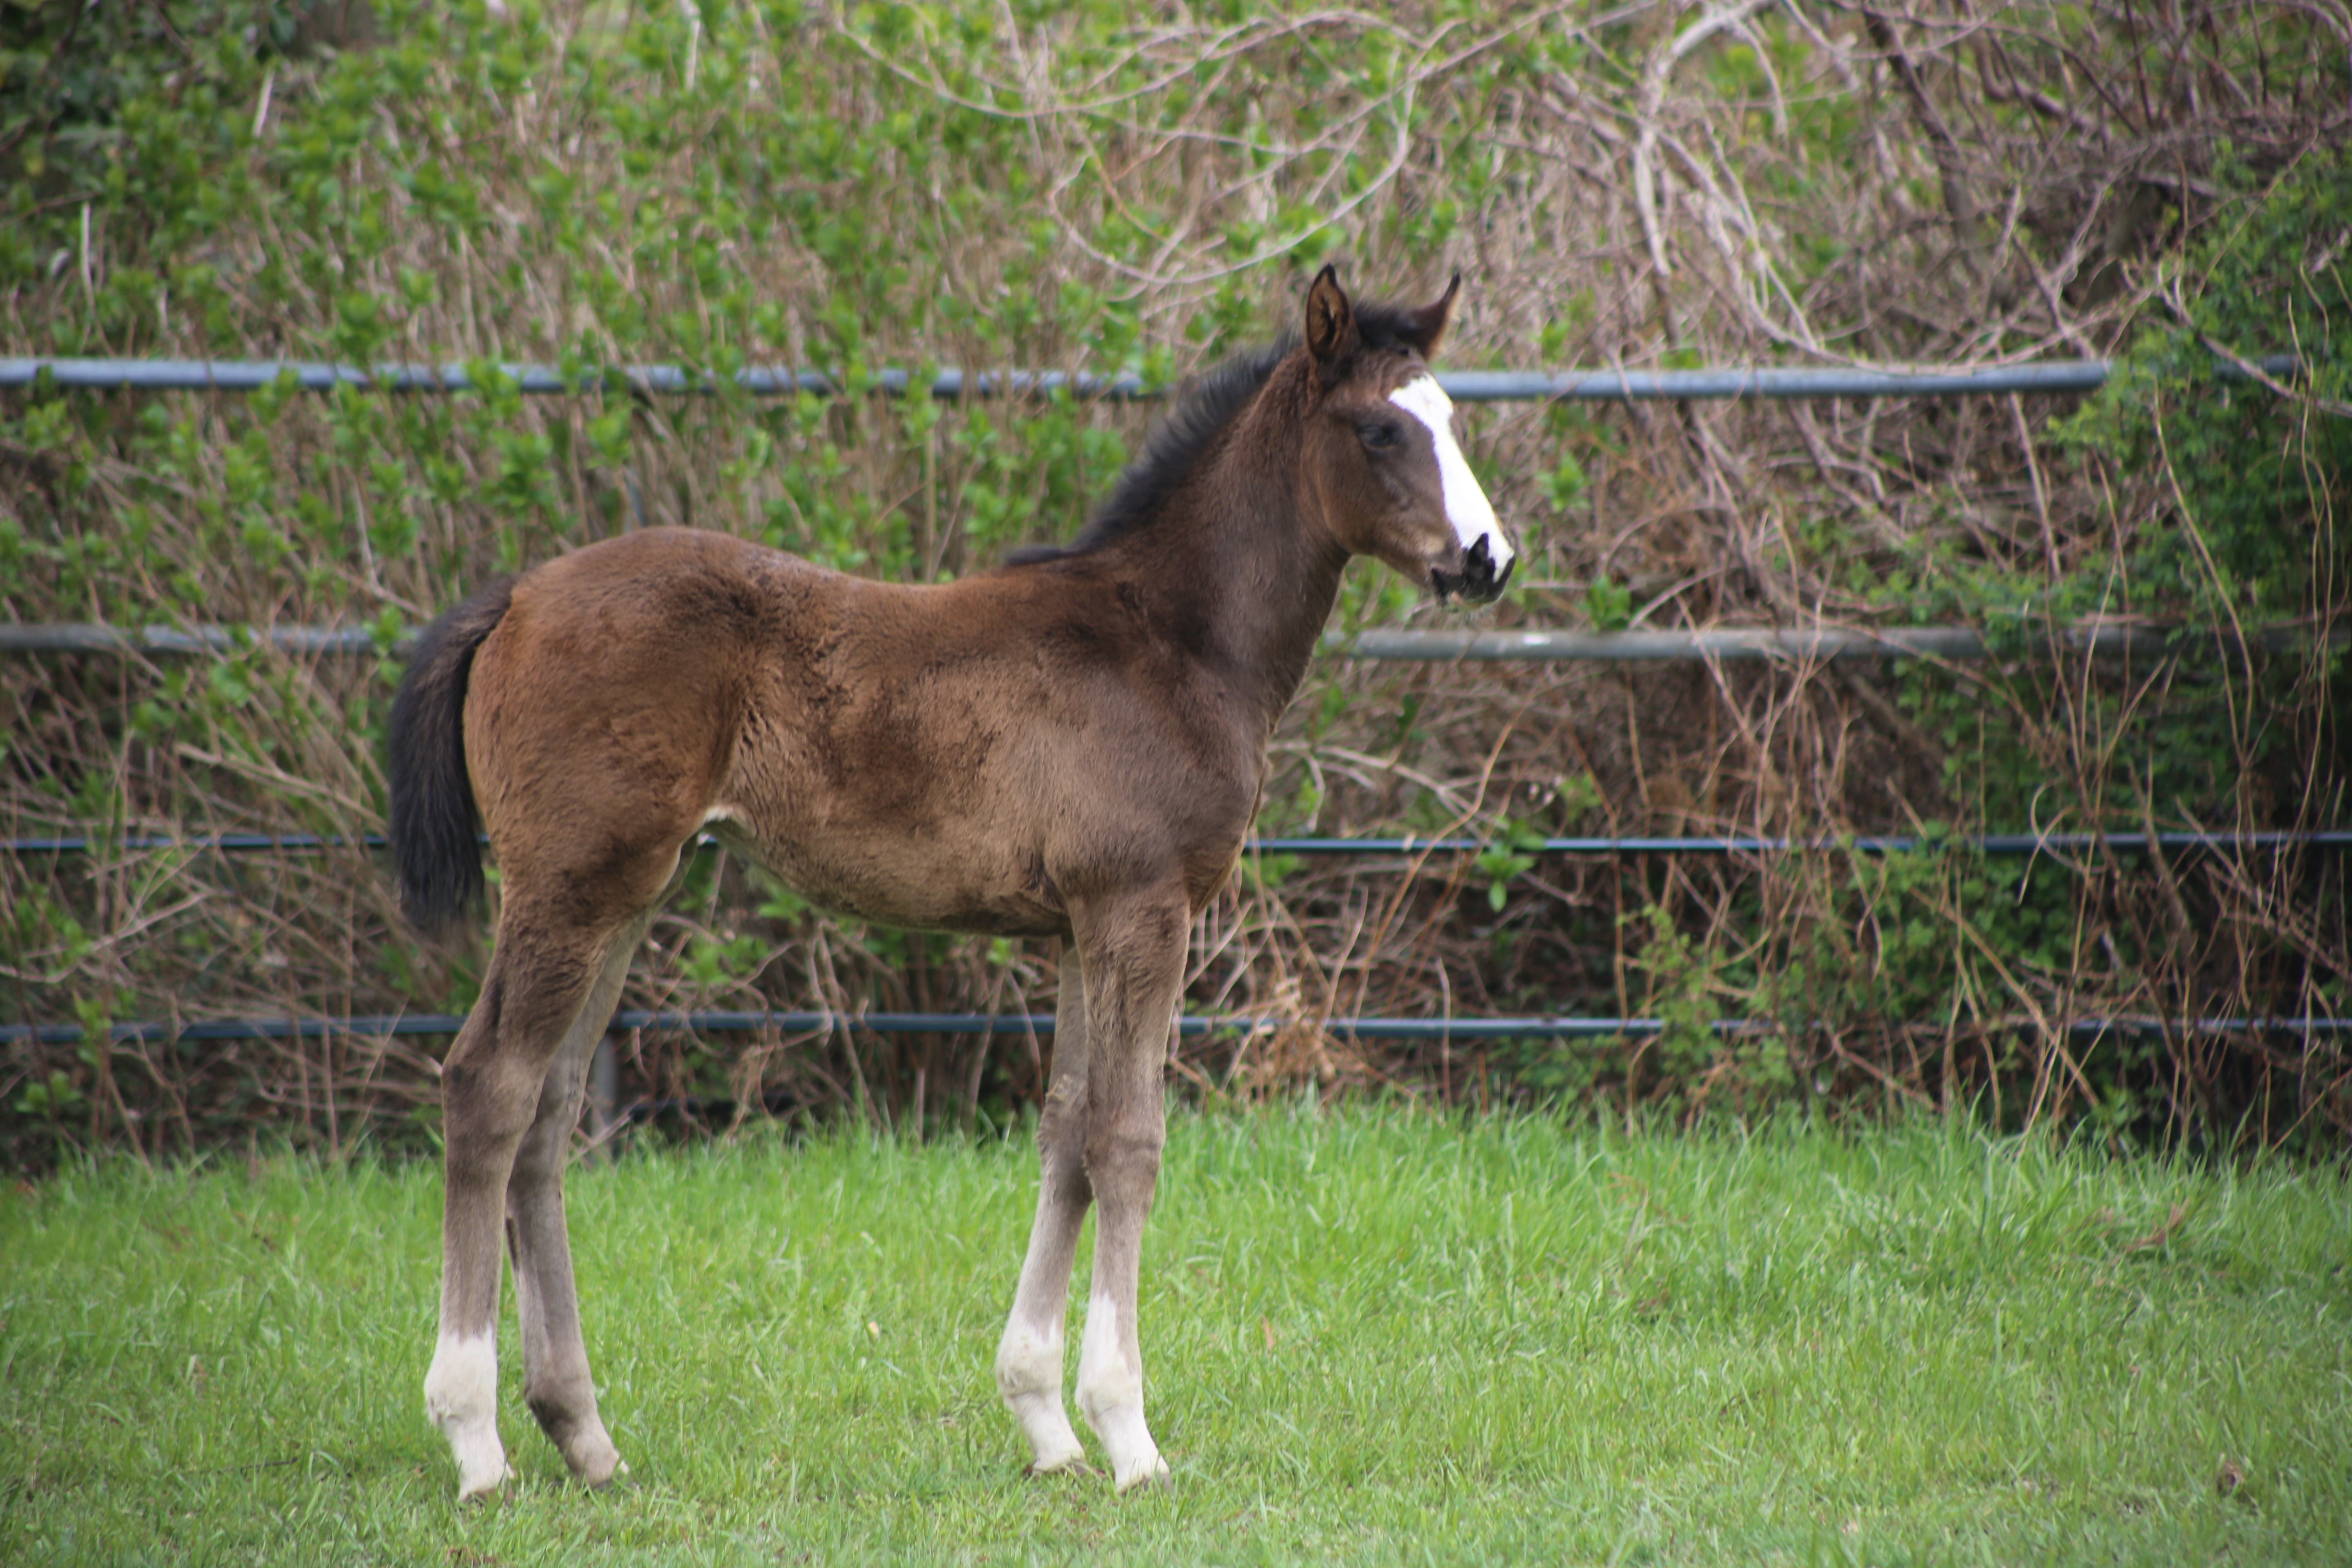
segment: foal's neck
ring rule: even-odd
[[[1138,537],[1150,542],[1152,600],[1166,626],[1226,675],[1268,735],[1298,687],[1335,603],[1348,555],[1317,522],[1312,488],[1303,478],[1299,430],[1307,415],[1296,365],[1283,366],[1207,455],[1197,476],[1169,499],[1175,514]]]

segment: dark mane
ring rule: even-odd
[[[1238,353],[1214,368],[1150,432],[1142,454],[1129,463],[1076,538],[1066,545],[1036,545],[1015,550],[1006,556],[1007,564],[1024,564],[1087,552],[1124,537],[1156,514],[1219,434],[1241,413],[1296,345],[1296,338],[1288,334],[1275,342]]]
[[[1299,342],[1296,333],[1286,333],[1274,342],[1238,353],[1211,370],[1148,436],[1143,452],[1122,471],[1110,494],[1071,543],[1025,546],[1007,553],[1005,563],[1017,566],[1093,552],[1129,534],[1156,515],[1219,435],[1251,401]],[[1366,351],[1421,353],[1419,311],[1385,302],[1359,300],[1352,307],[1357,330]]]

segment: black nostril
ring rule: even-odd
[[[1465,552],[1462,576],[1466,595],[1485,600],[1493,597],[1499,586],[1487,538],[1482,534]]]
[[[1500,596],[1516,566],[1516,557],[1506,560],[1498,569],[1495,558],[1496,542],[1491,535],[1482,534],[1462,551],[1460,570],[1451,572],[1433,567],[1428,576],[1440,604],[1456,595],[1467,603],[1490,603]]]

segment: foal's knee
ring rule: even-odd
[[[1036,1132],[1042,1171],[1048,1183],[1076,1185],[1082,1190],[1086,1185],[1087,1121],[1082,1096],[1070,1092],[1065,1084],[1057,1083],[1049,1090]]]
[[[560,1194],[570,1155],[571,1126],[542,1119],[522,1137],[510,1169],[508,1185],[510,1201],[523,1203],[538,1200],[551,1193]]]
[[[570,1157],[572,1136],[580,1118],[583,1074],[560,1061],[547,1078],[532,1121],[518,1146],[509,1188],[519,1190],[559,1186]]]
[[[1108,1204],[1131,1202],[1149,1205],[1155,1188],[1165,1139],[1164,1128],[1154,1125],[1129,1129],[1091,1130],[1085,1144],[1084,1169],[1098,1202]]]
[[[454,1053],[444,1068],[442,1083],[446,1137],[452,1150],[512,1151],[536,1121],[544,1073],[521,1070],[512,1058],[486,1053],[480,1059]]]

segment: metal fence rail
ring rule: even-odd
[[[609,1032],[653,1029],[712,1034],[817,1035],[850,1029],[882,1035],[1023,1036],[1055,1032],[1053,1015],[624,1010],[614,1016]],[[110,1026],[110,1038],[119,1044],[452,1036],[463,1026],[463,1016],[415,1014],[330,1017],[125,1022]],[[1669,1024],[1661,1018],[1554,1016],[1451,1018],[1336,1017],[1319,1020],[1320,1027],[1336,1036],[1370,1039],[1486,1040],[1521,1038],[1649,1037],[1664,1033]],[[2073,1038],[2111,1035],[2262,1034],[2334,1037],[2352,1032],[2352,1019],[2326,1017],[2172,1018],[2149,1016],[2112,1016],[2066,1020],[2060,1027]],[[1304,1021],[1283,1016],[1182,1016],[1176,1021],[1179,1034],[1187,1037],[1269,1032]],[[87,1039],[82,1025],[0,1025],[0,1045],[77,1045]],[[1718,1019],[1707,1026],[1719,1034],[1745,1034],[1801,1027],[1772,1020]]]
[[[1517,853],[1573,856],[1687,855],[1771,855],[1795,853],[1899,854],[1926,849],[1958,850],[1998,857],[2079,854],[2093,851],[2179,854],[2352,848],[2352,830],[2313,831],[2045,833],[1968,836],[1871,835],[1811,838],[1748,836],[1687,837],[1555,837],[1520,841],[1474,838],[1268,837],[1245,841],[1244,854],[1314,856],[1391,856],[1478,853],[1501,847]],[[371,851],[385,848],[384,836],[231,833],[184,837],[160,835],[31,837],[5,840],[5,851],[15,855],[185,852],[199,853],[311,852],[354,846]],[[715,847],[718,841],[705,835],[697,847]]]
[[[1456,402],[1554,400],[1611,401],[1929,397],[2089,393],[2103,385],[2112,373],[2109,361],[2076,360],[1972,367],[1887,370],[1844,367],[1770,366],[1685,370],[1455,371],[1437,373],[1441,384]],[[87,358],[0,358],[0,389],[47,384],[79,390],[255,392],[289,378],[302,390],[331,391],[340,386],[429,394],[476,390],[485,364],[391,363],[368,367],[305,361],[200,361]],[[505,363],[494,371],[524,395],[552,395],[599,392],[707,394],[730,384],[753,396],[840,395],[844,381],[823,371],[755,366],[723,374],[674,364],[598,367],[570,373],[542,363]],[[1160,395],[1136,374],[1026,370],[975,373],[946,368],[923,388],[937,399],[1066,393],[1090,398],[1133,401]],[[884,369],[863,384],[887,395],[905,395],[918,387],[916,376],[903,369]],[[2273,356],[2259,362],[2265,374],[2284,379],[2297,371],[2294,356]],[[2217,361],[2216,373],[2227,379],[2247,379],[2236,365]]]
[[[1447,663],[1499,661],[1642,663],[1925,658],[1976,662],[2006,651],[1983,632],[1966,627],[1806,628],[1732,627],[1681,630],[1601,632],[1519,629],[1375,630],[1325,635],[1325,651],[1349,658]],[[362,627],[193,626],[128,627],[89,623],[0,623],[0,653],[192,655],[233,653],[257,643],[299,657],[406,655],[415,633],[403,633],[387,647]],[[2333,648],[2352,642],[2352,627],[2285,625],[2254,629],[2242,637],[2228,628],[2102,625],[2029,629],[2038,650],[2050,655],[2156,658],[2184,651],[2289,653],[2318,639]]]
[[[1593,632],[1547,630],[1373,630],[1326,639],[1330,650],[1350,658],[1435,662],[1475,661],[1594,661],[1616,663],[1780,660],[1801,664],[1827,659],[1927,658],[1976,662],[2002,653],[1981,631],[1966,627],[1807,628],[1733,627],[1652,631]],[[2320,637],[2332,647],[2352,641],[2352,629],[2295,626],[2263,626],[2244,635],[2202,627],[2099,625],[2026,629],[2042,652],[2110,658],[2126,656],[2153,658],[2199,647],[2237,654],[2248,648],[2273,654],[2292,651]]]

